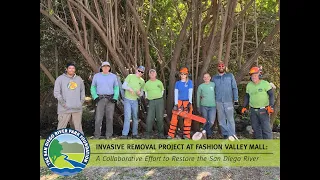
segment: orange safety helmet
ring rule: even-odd
[[[186,67],[182,67],[184,68],[181,68],[179,72],[182,73],[188,74],[188,69]]]
[[[249,72],[250,77],[252,74],[261,73],[261,72],[260,68],[256,67],[252,67]]]

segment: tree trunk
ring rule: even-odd
[[[274,107],[274,113],[271,114],[270,121],[271,128],[273,127],[273,123],[274,123],[276,116],[277,118],[278,113],[280,110],[280,89],[279,92],[276,98],[275,104]]]
[[[265,47],[269,45],[272,40],[274,36],[280,29],[280,21],[278,21],[276,25],[267,37],[266,37],[262,40],[254,54],[253,54],[249,60],[245,63],[237,74],[235,79],[238,84],[248,72],[251,67],[255,61],[263,51],[265,48]]]
[[[44,72],[52,83],[54,85],[55,84],[55,80],[51,73],[49,71],[43,64],[43,63],[40,62],[40,67]]]
[[[224,61],[226,67],[228,67],[229,57],[230,59],[231,44],[233,32],[233,30],[232,28],[227,37],[226,49]],[[233,0],[230,5],[229,16],[228,18],[229,26],[232,26],[233,25],[233,21],[232,20],[234,16],[234,12],[237,2],[237,0]]]
[[[93,58],[84,48],[80,43],[75,36],[75,33],[70,30],[70,27],[66,26],[68,25],[62,22],[64,21],[60,18],[59,17],[55,18],[55,16],[51,15],[46,11],[42,9],[40,9],[40,13],[41,13],[47,17],[55,24],[60,28],[68,35],[70,39],[76,46],[82,54],[94,72],[98,72],[98,67]]]
[[[126,1],[126,5],[128,5],[134,16],[134,18],[135,18],[142,35],[143,40],[145,47],[145,65],[147,69],[150,69],[151,67],[151,63],[149,49],[148,37],[142,22],[137,12],[133,6],[132,5],[130,1],[128,1],[130,0]]]
[[[72,0],[67,0],[69,1],[81,11],[88,19],[94,26],[99,34],[105,46],[106,46],[117,65],[123,75],[126,76],[128,75],[128,72],[127,72],[123,63],[123,60],[122,62],[117,54],[116,50],[115,50],[105,34],[106,31],[103,31],[103,30],[99,25],[87,11],[80,5],[76,2]]]
[[[229,6],[232,0],[228,0],[226,7],[226,11],[224,17],[223,15],[223,13],[222,13],[221,14],[223,17],[223,19],[221,31],[221,36],[219,46],[218,58],[218,62],[220,62],[222,58],[223,45],[224,39],[225,29],[228,16]],[[221,6],[221,12],[224,12],[223,11],[223,6]]]
[[[58,71],[59,70],[58,66],[59,68],[58,63],[58,53],[57,44],[55,44],[55,63],[56,61],[55,66],[55,77],[57,78],[59,76]]]
[[[257,49],[259,44],[258,41],[258,34],[257,29],[258,27],[257,22],[256,7],[256,3],[254,3],[254,12],[255,26],[255,35],[256,43],[256,47]],[[256,66],[258,66],[258,57],[256,61]]]
[[[217,29],[218,22],[218,18],[219,10],[221,6],[220,0],[219,0],[218,5],[218,7],[216,13],[215,24],[212,30],[212,34],[211,39],[209,46],[208,52],[206,57],[203,61],[203,65],[201,69],[200,73],[198,77],[198,82],[200,82],[203,75],[208,69],[210,65],[212,57],[213,57],[215,46],[215,37],[216,37],[215,33]]]

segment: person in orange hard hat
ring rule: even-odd
[[[180,80],[175,83],[174,98],[174,102],[175,104],[173,110],[182,110],[186,111],[191,114],[193,110],[192,103],[193,83],[188,77],[188,68],[184,67],[180,69],[179,73],[180,77]],[[174,138],[177,129],[178,119],[178,115],[173,113],[172,116],[169,129],[167,138],[170,139]],[[190,139],[191,124],[192,120],[189,118],[184,118],[183,138],[186,139]]]
[[[270,123],[270,114],[273,113],[274,101],[274,95],[273,90],[269,82],[261,79],[262,75],[261,74],[261,69],[257,67],[252,67],[249,72],[251,82],[248,83],[246,87],[246,94],[244,99],[244,103],[241,112],[244,113],[247,111],[247,106],[249,105],[250,114],[250,118],[253,130],[254,138],[257,139],[272,139],[272,129]]]

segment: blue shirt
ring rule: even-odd
[[[189,92],[190,91],[188,90],[193,88],[192,81],[193,80],[188,80],[188,82],[183,82],[180,80],[175,83],[175,89],[178,89],[178,100],[189,100],[189,95],[188,97]]]
[[[93,84],[91,85],[96,87],[96,91],[98,95],[101,94],[99,95],[105,94],[109,95],[114,94],[114,86],[118,86],[118,80],[115,74],[111,73],[107,74],[98,73],[94,75],[92,83]]]
[[[215,84],[215,92],[216,102],[229,102],[238,101],[238,90],[236,82],[234,77],[232,73],[223,73],[225,74],[221,75],[218,74],[213,77],[211,81],[213,81]]]

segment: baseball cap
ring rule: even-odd
[[[107,66],[105,65],[110,66],[110,63],[106,61],[102,63],[101,67],[103,66]]]
[[[145,71],[145,67],[143,66],[139,66],[138,69],[144,72]]]
[[[149,73],[153,72],[157,72],[156,71],[155,69],[151,69],[150,68]]]

